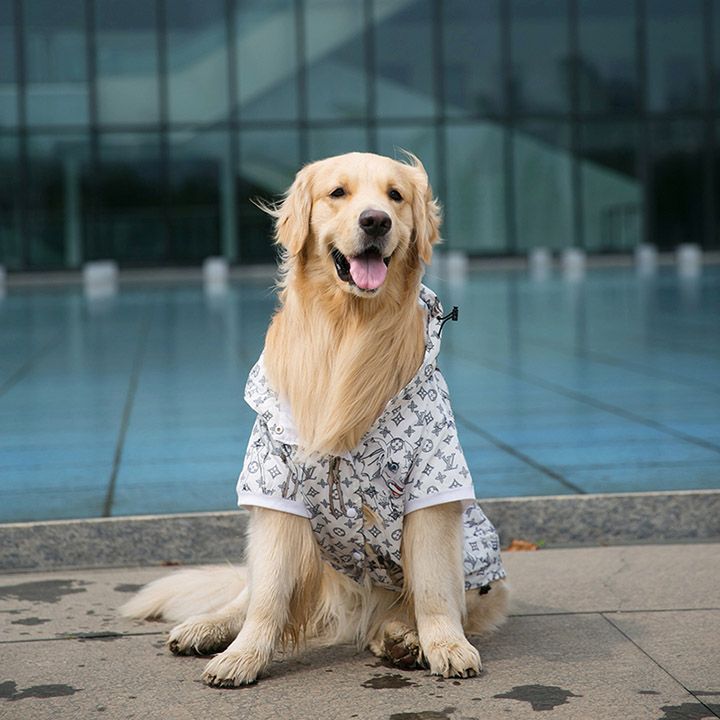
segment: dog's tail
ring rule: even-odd
[[[161,619],[173,622],[181,622],[194,615],[212,612],[220,609],[239,595],[246,583],[244,568],[227,565],[196,568],[180,570],[152,582],[145,586],[129,601],[119,608],[120,613],[126,617],[138,619]]]

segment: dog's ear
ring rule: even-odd
[[[313,170],[312,165],[308,165],[299,171],[293,183],[287,192],[284,199],[280,205],[273,213],[275,217],[275,236],[276,242],[284,247],[290,255],[297,255],[304,246],[310,231],[310,222],[312,205],[311,184]]]
[[[424,167],[419,159],[411,153],[406,153],[411,164],[409,166],[413,174],[413,202],[412,206],[414,226],[413,234],[419,256],[426,265],[430,264],[432,257],[433,247],[439,240],[439,230],[441,222],[441,211],[438,201],[434,198],[427,174]]]

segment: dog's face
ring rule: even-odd
[[[413,164],[406,164],[381,156],[365,153],[351,153],[316,162],[303,168],[298,174],[277,214],[276,234],[278,242],[282,244],[290,255],[305,254],[333,277],[334,282],[346,292],[363,297],[370,297],[380,292],[395,265],[402,265],[410,257],[430,263],[433,245],[438,239],[439,213],[424,169],[418,160],[411,157]]]

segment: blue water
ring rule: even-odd
[[[591,270],[583,282],[570,283],[557,276],[538,282],[522,271],[473,271],[465,283],[448,284],[427,279],[447,306],[460,305],[460,322],[446,324],[440,361],[449,385],[463,443],[479,497],[720,488],[720,267],[706,267],[698,280],[680,280],[669,267],[653,278],[638,278],[631,268]],[[233,509],[234,489],[253,417],[242,398],[246,375],[259,353],[274,300],[269,279],[234,282],[225,296],[206,296],[200,283],[123,284],[117,297],[99,302],[86,299],[79,285],[48,289],[12,288],[0,304],[0,522]]]

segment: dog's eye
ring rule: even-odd
[[[330,197],[337,198],[343,197],[346,193],[344,188],[342,187],[338,187],[330,193]]]
[[[393,188],[394,189],[389,190],[388,195],[393,201],[398,202],[402,202],[403,198],[399,191]]]

